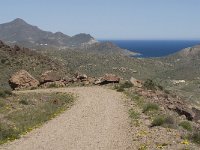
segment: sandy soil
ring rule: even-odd
[[[37,92],[41,93],[54,92],[70,92],[75,94],[78,96],[77,100],[73,106],[68,110],[59,116],[43,125],[42,127],[35,130],[31,132],[19,139],[1,146],[0,149],[9,150],[122,150],[131,149],[132,137],[130,131],[129,125],[129,121],[127,109],[123,102],[124,96],[116,91],[101,87],[79,87],[75,88],[70,88],[48,89],[35,90],[27,91],[22,92]]]

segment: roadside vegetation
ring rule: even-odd
[[[153,134],[157,135],[155,138],[158,138],[157,136],[162,133],[156,133],[160,131],[167,134],[168,138],[173,138],[170,140],[175,140],[177,145],[184,147],[187,149],[192,145],[192,148],[195,144],[200,144],[200,133],[194,126],[193,122],[188,121],[184,118],[179,117],[179,115],[174,112],[167,110],[160,104],[153,101],[154,97],[149,96],[149,98],[145,97],[145,93],[148,97],[148,92],[156,93],[155,95],[160,93],[163,98],[167,99],[170,97],[176,98],[176,95],[174,95],[156,82],[152,80],[148,79],[144,83],[142,88],[138,89],[132,85],[129,86],[129,82],[124,82],[114,86],[114,89],[119,92],[123,92],[130,99],[129,104],[129,116],[131,119],[131,125],[134,129],[139,131],[135,133],[134,139],[137,139],[138,136],[140,141],[143,136],[146,141],[148,136],[152,137],[152,133]],[[161,139],[159,143],[154,147],[162,149],[171,145],[165,141],[167,140],[162,141],[163,137],[159,137]],[[140,145],[138,149],[147,149],[153,145],[144,144],[146,145]],[[173,133],[180,134],[180,137],[174,138]],[[141,94],[143,90],[144,95]]]
[[[131,82],[127,81],[124,82],[114,86],[114,89],[118,91],[119,92],[124,92],[126,88],[127,89],[133,87],[133,84]]]
[[[157,104],[153,103],[146,103],[143,107],[143,113],[155,112],[159,110],[159,106]]]
[[[65,93],[38,94],[34,93],[32,94],[23,94],[12,96],[10,96],[10,95],[5,98],[4,96],[0,98],[0,144],[16,139],[20,137],[20,135],[25,134],[35,128],[36,128],[41,125],[45,122],[53,118],[68,108],[73,104],[73,100],[74,100],[73,96]]]
[[[10,90],[4,89],[0,89],[0,98],[5,98],[12,95],[12,91]]]

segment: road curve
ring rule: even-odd
[[[124,150],[131,149],[131,145],[132,141],[131,136],[129,130],[129,124],[127,111],[123,101],[124,98],[122,94],[113,90],[107,88],[99,87],[77,87],[75,88],[44,89],[33,90],[29,91],[23,91],[23,93],[34,92],[40,93],[59,92],[70,92],[78,95],[77,100],[73,106],[68,110],[54,119],[47,122],[40,128],[36,129],[19,139],[1,146],[0,150]]]

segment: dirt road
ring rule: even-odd
[[[31,132],[19,139],[7,144],[0,148],[4,150],[123,150],[130,149],[131,144],[132,140],[129,130],[129,126],[128,115],[126,108],[123,101],[123,95],[113,90],[101,87],[80,87],[76,88],[70,88],[48,89],[25,91],[23,92],[37,92],[41,93],[54,92],[70,92],[78,95],[77,101],[75,103],[71,108],[59,116],[43,125],[42,127],[35,130]]]

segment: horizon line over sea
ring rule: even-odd
[[[126,49],[133,52],[139,53],[142,54],[135,57],[138,57],[142,58],[155,57],[163,57],[177,52],[185,48],[190,47],[197,45],[200,45],[200,40],[109,40],[105,39],[107,40],[98,40],[101,42],[111,42],[123,49]]]

